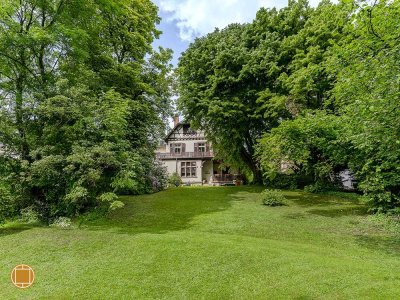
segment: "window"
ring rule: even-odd
[[[206,152],[206,144],[204,143],[199,143],[198,146],[198,152]]]
[[[196,162],[181,162],[181,177],[196,177]]]
[[[174,152],[175,154],[179,154],[183,151],[181,151],[182,149],[181,144],[174,144]]]
[[[185,145],[180,143],[176,143],[178,144],[171,144],[170,147],[170,153],[173,154],[182,154],[180,153],[185,152]]]

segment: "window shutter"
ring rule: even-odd
[[[174,153],[174,145],[176,144],[171,143],[170,146],[170,153]]]
[[[185,153],[186,149],[185,150],[186,146],[185,148],[186,144],[184,143],[181,144],[182,149],[182,153]]]
[[[194,152],[197,153],[198,151],[198,143],[194,143]]]
[[[209,152],[210,150],[210,148],[209,143],[206,143],[206,152]]]

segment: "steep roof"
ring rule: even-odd
[[[176,124],[170,131],[167,135],[164,140],[167,142],[170,137],[177,129],[180,125],[189,125],[190,127],[190,124],[186,122],[180,122]]]

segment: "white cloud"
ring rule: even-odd
[[[162,11],[169,13],[170,17],[167,21],[175,23],[179,29],[179,35],[181,40],[188,41],[192,41],[195,37],[206,34],[213,31],[216,27],[223,28],[232,23],[242,23],[251,22],[255,17],[257,11],[262,7],[274,7],[281,8],[287,5],[287,0],[155,0]],[[310,3],[315,6],[320,0],[311,0]]]
[[[252,21],[255,17],[256,13],[260,7],[265,6],[271,7],[274,6],[281,6],[282,0],[195,0],[159,0],[159,6],[162,11],[170,13],[171,17],[168,21],[172,21],[176,23],[180,31],[179,35],[182,40],[189,41],[193,40],[196,36],[203,35],[213,31],[216,27],[221,28],[225,27],[231,23],[243,23]]]

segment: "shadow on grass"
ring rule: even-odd
[[[368,214],[368,210],[366,206],[358,199],[341,198],[334,196],[322,194],[303,193],[295,192],[291,192],[284,196],[295,205],[305,208],[313,208],[306,211],[307,214],[311,214],[321,216],[332,218],[336,218],[346,216],[360,216]]]
[[[12,223],[14,224],[7,225],[4,227],[0,227],[0,238],[6,236],[20,233],[24,231],[29,230],[35,227],[35,225],[25,224],[18,224]]]
[[[253,186],[249,187],[245,190],[238,191],[228,195],[234,200],[237,201],[250,201],[248,200],[255,202],[260,201],[261,204],[261,201],[260,194],[263,190],[263,188],[259,186]]]
[[[306,218],[306,214],[302,213],[289,213],[283,216],[285,217],[283,218],[295,220],[304,219]]]
[[[312,206],[323,207],[342,205],[357,205],[361,207],[363,206],[362,202],[357,199],[350,199],[340,198],[333,196],[321,194],[304,193],[295,192],[285,194],[285,197],[289,200],[293,201],[296,205],[304,207],[308,207]]]
[[[369,210],[365,207],[361,206],[360,207],[356,206],[352,206],[350,207],[323,209],[312,209],[307,211],[307,214],[308,213],[321,216],[333,218],[352,215],[354,216],[358,216],[367,215]]]
[[[391,255],[400,256],[400,236],[395,237],[393,236],[386,236],[366,235],[356,235],[356,242],[360,245],[371,250],[376,251],[383,252]]]
[[[114,212],[106,218],[84,222],[82,227],[91,230],[110,230],[121,233],[135,234],[142,233],[151,233],[160,234],[175,231],[183,230],[191,227],[191,222],[196,216],[218,212],[229,209],[234,198],[230,196],[242,191],[244,188],[230,187],[199,188],[191,187],[183,188],[176,188],[150,195],[136,196],[129,196],[121,197],[126,206]],[[193,193],[187,192],[193,189]]]

